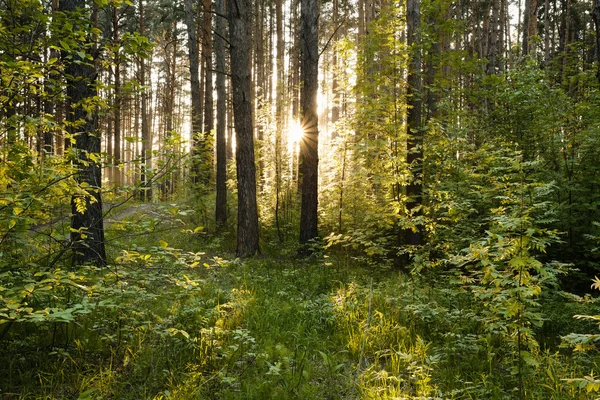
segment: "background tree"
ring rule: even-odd
[[[408,67],[407,90],[407,131],[408,135],[407,144],[407,164],[411,171],[412,176],[406,189],[406,195],[408,199],[406,206],[407,213],[415,220],[421,215],[423,185],[422,181],[423,149],[422,109],[421,76],[421,22],[420,0],[407,0],[406,4],[407,38],[407,44],[410,50],[410,59]],[[420,245],[422,240],[421,223],[417,222],[405,230],[405,242],[410,245]]]
[[[223,226],[227,223],[227,192],[226,181],[227,177],[226,140],[227,107],[226,102],[226,68],[225,39],[227,36],[225,14],[225,0],[217,0],[215,4],[216,18],[215,44],[216,52],[216,79],[217,101],[216,151],[216,208],[215,213],[217,224]]]

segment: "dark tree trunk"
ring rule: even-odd
[[[114,95],[114,150],[113,157],[115,166],[113,179],[116,185],[121,185],[121,173],[118,167],[121,162],[122,151],[121,150],[121,106],[122,102],[121,87],[121,59],[118,47],[117,48],[114,61],[115,65],[114,78],[115,76]],[[118,22],[118,7],[113,6],[112,22],[113,26],[113,40],[115,46],[120,46],[120,38]]]
[[[289,73],[291,76],[291,84],[290,93],[292,109],[292,113],[291,117],[296,121],[298,121],[299,111],[299,98],[298,93],[300,86],[299,68],[300,60],[300,39],[298,17],[298,6],[299,0],[291,0],[292,10],[291,10],[293,25],[292,30],[293,50],[290,59],[291,67]]]
[[[407,83],[408,110],[407,115],[407,163],[412,173],[412,178],[406,189],[408,200],[406,206],[407,211],[413,220],[421,215],[420,207],[422,203],[422,190],[423,134],[421,124],[421,82],[420,15],[420,0],[407,0],[407,43],[411,51]],[[405,229],[404,234],[404,240],[407,245],[420,245],[422,240],[421,226],[417,224],[414,229]]]
[[[256,171],[254,155],[254,144],[252,120],[251,87],[250,39],[249,30],[251,14],[251,0],[228,0],[228,11],[230,42],[231,80],[233,95],[233,108],[235,121],[236,141],[236,166],[238,186],[238,212],[237,255],[241,257],[255,255],[259,250],[258,214],[256,196]]]
[[[106,259],[103,224],[101,189],[101,167],[96,161],[94,156],[100,153],[100,138],[97,134],[98,117],[96,110],[89,113],[84,108],[82,103],[87,99],[98,95],[94,86],[97,74],[92,63],[72,63],[67,64],[65,71],[67,79],[67,96],[71,105],[67,117],[70,123],[76,123],[77,128],[71,127],[71,132],[75,137],[76,165],[78,169],[77,181],[80,185],[84,186],[89,195],[74,195],[71,201],[72,214],[71,225],[71,236],[74,252],[74,262],[78,264],[89,263],[100,265],[106,264]],[[79,8],[82,12],[85,5],[85,0],[61,0],[60,5],[61,12],[76,12]],[[89,27],[81,27],[85,32]],[[80,24],[85,20],[80,19]]]
[[[596,52],[598,63],[598,69],[596,73],[596,76],[600,83],[600,0],[594,0],[594,4],[592,14],[593,20],[595,25],[596,39]]]
[[[227,123],[226,127],[227,133],[226,160],[227,158],[227,165],[232,161],[234,156],[233,151],[233,140],[234,122],[232,98],[232,93],[231,82],[227,79],[226,83],[227,119]]]
[[[202,106],[199,75],[199,62],[195,20],[194,15],[193,0],[185,0],[186,23],[188,36],[188,48],[190,75],[191,93],[192,131],[192,154],[193,158],[192,167],[192,180],[196,182],[199,172],[199,157],[200,159],[198,137],[201,132],[202,126]]]
[[[140,84],[144,88],[141,94],[141,120],[142,140],[141,159],[142,167],[141,180],[142,190],[140,198],[143,200],[149,201],[152,196],[152,188],[147,175],[147,171],[152,165],[151,152],[152,154],[152,137],[150,129],[150,118],[148,110],[148,94],[146,86],[146,62],[144,58],[140,56],[139,60],[140,66]],[[145,35],[145,18],[143,2],[145,0],[140,0],[139,5],[139,10],[140,18],[139,22],[140,26],[140,34]]]
[[[318,237],[318,125],[317,104],[318,82],[318,28],[319,6],[318,0],[301,0],[301,52],[302,56],[301,65],[301,111],[304,134],[300,144],[300,173],[302,197],[301,204],[300,235],[301,252],[307,253],[308,249],[305,244]]]
[[[226,22],[222,17],[216,16],[216,35],[215,39],[216,55],[216,65],[217,73],[216,77],[217,101],[216,151],[216,162],[217,166],[216,177],[216,223],[221,226],[225,225],[227,221],[227,199],[226,176],[226,116],[227,112],[226,107],[226,94],[225,81],[226,59],[225,52]],[[216,0],[216,12],[219,16],[225,14],[224,0]]]
[[[202,50],[205,68],[204,69],[205,86],[204,105],[204,127],[201,146],[202,150],[201,173],[200,182],[208,187],[214,178],[213,173],[213,133],[214,123],[213,106],[212,51],[212,27],[211,0],[204,0],[204,21]]]
[[[532,50],[533,44],[531,40],[533,36],[537,35],[537,18],[538,0],[526,0],[525,4],[525,8],[523,26],[523,34],[522,47],[523,55],[528,55]]]
[[[334,127],[330,139],[335,140],[338,135],[338,131],[335,126],[336,122],[339,120],[340,112],[339,102],[338,63],[338,53],[337,46],[335,46],[335,41],[337,40],[336,30],[334,33],[332,40],[334,44],[332,47],[332,61],[331,61],[333,70],[332,83],[332,95],[331,122]],[[337,30],[339,22],[338,20],[339,10],[339,0],[333,0],[333,29]]]

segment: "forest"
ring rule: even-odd
[[[600,132],[600,0],[0,0],[0,399],[600,399]]]

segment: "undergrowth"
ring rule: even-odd
[[[502,399],[519,397],[518,356],[511,317],[487,310],[478,299],[485,286],[474,287],[470,280],[425,269],[407,275],[365,263],[341,248],[331,248],[305,260],[296,260],[294,248],[265,243],[262,255],[242,262],[223,250],[231,244],[195,225],[192,211],[173,205],[145,207],[120,222],[111,222],[108,239],[113,253],[109,268],[84,267],[73,269],[62,266],[38,273],[29,285],[22,285],[29,293],[12,293],[10,279],[2,287],[4,321],[0,329],[5,330],[0,357],[0,396],[4,399],[46,398],[67,399],[413,399]],[[598,357],[592,352],[573,352],[566,346],[560,347],[561,337],[573,331],[592,332],[596,327],[584,318],[574,321],[572,314],[596,314],[596,303],[551,290],[537,299],[544,324],[531,325],[526,362],[531,367],[522,375],[525,399],[595,399]],[[497,325],[490,330],[491,315]]]

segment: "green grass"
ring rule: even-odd
[[[427,279],[360,265],[349,253],[332,250],[308,260],[297,261],[292,245],[264,244],[264,254],[242,262],[223,250],[233,248],[232,235],[216,236],[196,230],[186,211],[170,205],[153,208],[152,213],[128,216],[126,221],[112,226],[110,232],[112,265],[104,269],[82,268],[71,273],[80,287],[64,283],[34,301],[72,311],[64,320],[16,323],[0,345],[0,399],[359,399],[503,399],[516,397],[515,352],[502,336],[488,333],[479,314],[480,306],[469,291],[440,275],[428,274]],[[559,295],[541,299],[554,329],[539,329],[538,342],[551,346],[534,351],[524,377],[527,399],[593,399],[596,395],[567,381],[598,371],[595,353],[575,354],[551,345],[561,342],[556,336],[568,333],[570,314],[583,312],[583,307],[559,302]]]

